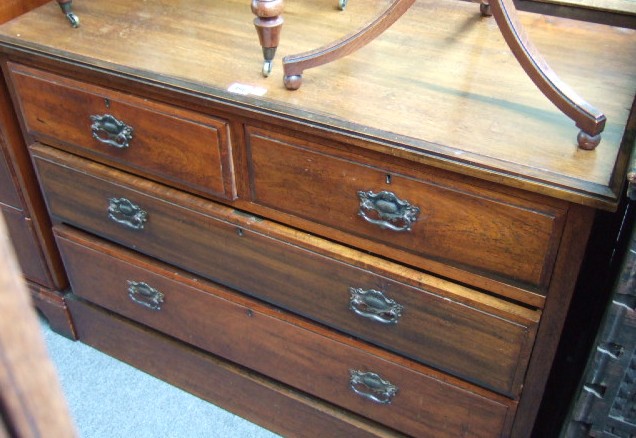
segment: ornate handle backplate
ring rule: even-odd
[[[411,205],[408,201],[399,199],[394,193],[386,191],[382,191],[377,194],[371,191],[359,191],[358,195],[360,199],[359,215],[368,222],[377,225],[383,229],[388,229],[394,231],[410,231],[413,225],[417,219],[420,211],[418,207]]]
[[[91,128],[93,138],[105,144],[118,148],[128,148],[133,137],[133,128],[109,114],[104,115],[91,115],[90,118],[92,122]]]
[[[350,387],[355,393],[365,398],[380,404],[390,404],[394,397],[397,393],[398,387],[385,380],[375,373],[371,372],[365,372],[357,370],[350,370]]]
[[[371,289],[366,291],[365,289],[349,287],[350,295],[350,309],[357,314],[366,318],[379,322],[387,324],[397,324],[402,313],[403,307],[394,300],[390,299],[383,294],[383,292]]]
[[[152,310],[157,311],[161,310],[161,307],[164,302],[164,294],[151,286],[144,282],[128,281],[128,294],[131,300],[140,305]]]
[[[140,230],[144,228],[144,224],[148,221],[148,213],[142,209],[137,205],[125,198],[109,198],[108,217],[115,222],[129,228],[136,230]]]

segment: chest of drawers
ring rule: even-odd
[[[583,47],[559,65],[594,98],[612,93],[607,105],[608,125],[601,145],[595,152],[576,150],[570,125],[521,74],[490,23],[465,24],[477,11],[462,2],[435,7],[448,26],[414,38],[411,31],[427,4],[423,2],[395,28],[359,54],[312,73],[301,90],[292,93],[251,71],[249,13],[238,1],[215,6],[194,1],[181,11],[163,1],[135,2],[93,0],[75,5],[83,21],[79,29],[64,28],[55,5],[47,5],[0,28],[2,66],[46,202],[71,286],[69,305],[79,339],[283,434],[295,436],[462,436],[526,436],[530,435],[596,210],[616,208],[633,139],[629,126],[636,79],[633,67],[634,32],[603,26],[524,16],[554,56],[575,33],[587,51],[604,62],[585,62]],[[329,11],[285,29],[303,36],[295,43],[309,45],[347,28],[342,14],[321,34],[302,31],[319,25]],[[407,63],[425,52],[435,61],[417,77]],[[242,90],[265,89],[265,96],[235,94],[237,82]],[[372,13],[381,2],[359,5],[358,16]],[[502,88],[517,87],[514,97],[491,85],[497,76]],[[495,40],[494,48],[475,41],[481,33]],[[612,42],[619,54],[608,55],[602,47]],[[458,68],[458,76],[443,74],[442,66]],[[443,41],[458,46],[455,50],[438,51]],[[500,71],[480,68],[485,63],[502,64]]]

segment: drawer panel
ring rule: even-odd
[[[197,278],[191,277],[170,267],[83,234],[79,234],[59,227],[56,231],[75,294],[125,316],[311,394],[413,436],[455,437],[470,429],[472,436],[504,436],[515,409],[514,402],[462,384],[425,368],[310,324]],[[372,401],[367,395],[372,395],[378,401]]]
[[[10,76],[25,126],[30,135],[44,142],[51,142],[79,154],[161,181],[169,181],[174,185],[201,193],[231,199],[235,197],[228,121],[214,118],[73,80],[16,64],[9,63]]]
[[[422,258],[476,273],[540,291],[546,287],[553,264],[563,224],[564,210],[475,187],[457,180],[445,179],[433,169],[417,172],[412,169],[386,169],[384,163],[358,163],[359,156],[341,151],[337,157],[334,150],[310,142],[255,128],[248,128],[248,154],[252,200],[256,203],[367,239],[371,244],[380,243],[383,247],[371,246],[364,241],[355,245],[367,245],[368,249],[428,269],[436,270]]]
[[[11,171],[9,170],[9,166],[1,150],[0,151],[0,203],[19,209],[22,209],[22,204],[18,190],[18,188],[13,179]],[[0,138],[0,149],[2,146],[2,138]]]
[[[31,220],[25,217],[23,212],[6,207],[0,208],[0,212],[4,217],[12,243],[16,253],[17,259],[25,278],[40,285],[50,288],[55,288],[55,286],[49,272]]]
[[[214,204],[46,147],[34,147],[32,152],[50,211],[55,218],[264,300],[506,395],[516,396],[520,389],[540,314],[477,292],[252,216],[246,215]],[[124,224],[108,219],[109,200],[122,198],[135,204],[146,213]],[[394,300],[401,309],[397,311],[388,300]],[[71,189],[68,181],[76,182]]]

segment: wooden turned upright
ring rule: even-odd
[[[284,4],[283,0],[252,0],[251,5],[251,10],[256,16],[254,22],[259,38],[260,45],[262,46],[264,62],[262,71],[263,75],[267,77],[271,73],[273,60],[279,43],[282,25],[284,21],[281,15],[284,8]]]

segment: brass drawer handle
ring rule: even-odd
[[[350,387],[355,393],[365,398],[380,404],[390,404],[398,391],[398,387],[385,380],[375,373],[371,372],[365,372],[357,370],[350,370]]]
[[[383,292],[371,289],[367,290],[350,287],[349,289],[350,295],[350,309],[357,314],[363,317],[379,322],[387,324],[397,324],[403,310],[403,306],[395,301],[385,296]]]
[[[360,201],[359,215],[368,222],[377,225],[381,228],[399,232],[404,231],[410,231],[414,222],[417,220],[420,210],[418,207],[412,205],[407,201],[399,199],[394,193],[386,191],[382,191],[377,194],[371,191],[359,191],[358,194]]]
[[[133,128],[109,114],[103,115],[91,115],[90,118],[92,122],[91,128],[93,138],[103,143],[120,149],[128,147],[133,137]]]
[[[144,224],[148,221],[148,213],[142,209],[137,205],[125,198],[109,198],[108,217],[115,222],[129,228],[136,230],[140,230],[144,228]]]
[[[161,307],[164,302],[164,294],[151,286],[144,282],[128,281],[128,294],[131,300],[136,303],[151,310],[156,311],[161,310]]]

